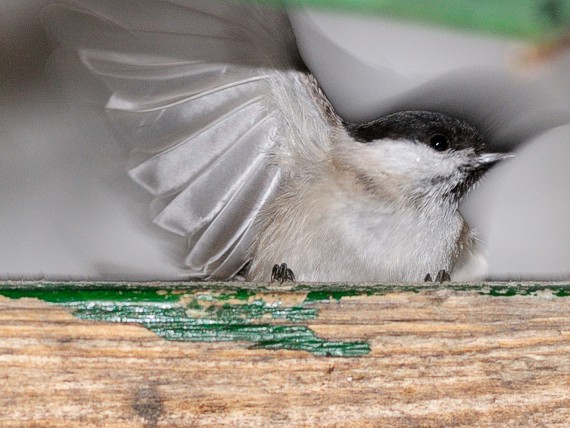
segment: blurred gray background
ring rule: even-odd
[[[543,69],[511,71],[508,59],[527,47],[520,42],[407,25],[379,18],[302,11],[291,15],[304,58],[341,114],[357,121],[403,107],[434,108],[475,116],[490,128],[491,144],[498,149],[517,148],[517,157],[494,170],[464,204],[463,211],[479,231],[487,252],[490,277],[504,279],[540,278],[553,279],[567,278],[570,271],[569,173],[566,164],[570,158],[570,127],[560,126],[567,118],[570,90],[568,59],[565,55]],[[185,271],[176,265],[181,242],[149,225],[148,196],[128,179],[123,168],[127,149],[113,139],[99,108],[108,94],[71,62],[68,73],[79,76],[70,84],[52,71],[64,60],[50,56],[50,46],[39,21],[39,10],[48,0],[1,0],[0,11],[0,277],[11,279],[68,279],[72,278],[145,279],[183,279]],[[80,98],[83,85],[91,85],[96,96],[73,105],[68,102],[75,93]]]
[[[178,278],[184,273],[177,268],[170,250],[172,245],[160,231],[148,225],[148,204],[139,188],[131,183],[124,170],[126,148],[116,143],[100,113],[106,94],[101,93],[101,99],[83,100],[80,104],[70,101],[76,91],[81,95],[82,85],[94,84],[73,63],[69,65],[69,74],[79,76],[68,82],[60,82],[60,76],[54,72],[56,58],[50,58],[50,46],[40,23],[40,10],[47,0],[1,0],[0,5],[0,232],[0,277],[11,279],[60,279],[83,278],[142,279]]]

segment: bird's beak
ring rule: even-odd
[[[505,159],[512,158],[516,156],[514,154],[506,153],[486,153],[479,155],[476,159],[478,166],[482,168],[487,169],[491,167],[501,161]]]

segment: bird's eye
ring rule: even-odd
[[[447,137],[441,134],[436,134],[430,138],[430,146],[437,151],[444,151],[448,149],[449,147],[449,141]]]

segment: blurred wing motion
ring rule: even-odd
[[[164,229],[187,238],[189,251],[185,260],[193,275],[214,278],[228,278],[237,273],[247,261],[256,216],[274,194],[286,173],[275,164],[274,155],[283,143],[291,140],[286,116],[276,101],[274,80],[293,82],[295,74],[286,72],[301,67],[287,16],[282,10],[211,0],[186,1],[182,0],[79,0],[47,6],[43,20],[63,48],[76,51],[86,67],[113,91],[106,108],[114,127],[132,146],[129,175],[153,195],[154,222]]]

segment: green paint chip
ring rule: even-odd
[[[0,294],[6,297],[15,299],[27,297],[28,298],[35,298],[52,303],[65,304],[74,302],[89,301],[111,301],[115,302],[124,301],[147,302],[174,302],[180,300],[180,295],[173,294],[161,289],[130,289],[120,290],[116,288],[108,288],[84,289],[80,287],[71,287],[67,284],[59,288],[55,287],[31,289],[26,288],[4,289],[0,289]]]
[[[519,294],[517,289],[512,287],[510,287],[506,289],[501,289],[493,288],[489,291],[489,295],[493,296],[497,296],[510,297]]]
[[[355,296],[365,294],[370,295],[370,293],[364,292],[357,290],[330,291],[325,290],[320,290],[316,291],[311,291],[308,293],[305,302],[315,302],[328,301],[332,299],[339,301],[344,297]]]
[[[560,288],[553,294],[557,297],[570,297],[570,290],[567,288]]]

